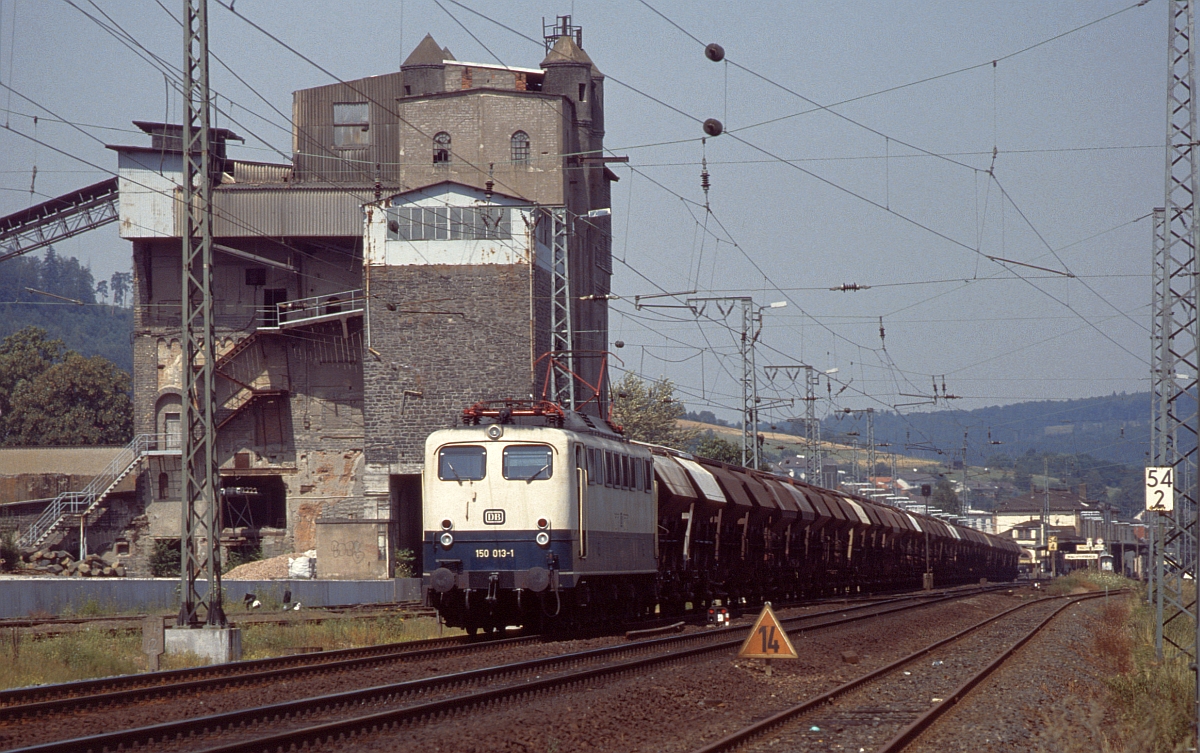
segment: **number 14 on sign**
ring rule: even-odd
[[[1167,512],[1173,512],[1174,492],[1173,467],[1168,466],[1162,467],[1145,467],[1145,494],[1146,510],[1150,511]]]
[[[767,673],[770,677],[770,659],[797,659],[798,655],[768,602],[764,607],[737,655],[740,659],[768,659]]]

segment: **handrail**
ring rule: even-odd
[[[60,522],[65,515],[86,513],[118,483],[123,479],[138,461],[149,452],[159,450],[174,451],[179,449],[177,436],[168,434],[142,434],[134,437],[129,444],[120,449],[103,471],[99,474],[81,491],[62,492],[54,498],[43,512],[18,539],[19,546],[34,546]]]
[[[285,301],[261,310],[265,329],[276,329],[288,325],[295,325],[307,321],[361,313],[365,310],[366,299],[363,288]]]

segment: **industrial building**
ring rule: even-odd
[[[216,420],[225,550],[260,550],[264,556],[316,549],[319,578],[390,578],[398,549],[420,554],[420,484],[426,435],[454,424],[465,407],[480,400],[539,397],[590,402],[584,410],[603,410],[611,264],[609,182],[616,180],[604,158],[604,78],[582,47],[582,32],[566,17],[546,29],[546,55],[537,69],[461,62],[427,35],[396,72],[295,91],[291,164],[267,164],[230,158],[227,146],[241,138],[229,129],[213,129],[214,312],[217,334]],[[131,242],[133,261],[135,434],[153,437],[124,472],[137,474],[138,517],[118,536],[130,573],[143,574],[154,542],[179,539],[181,514],[180,426],[184,361],[181,340],[182,127],[174,123],[137,122],[148,143],[116,146],[117,178],[60,200],[40,216],[76,217],[115,201],[121,236]],[[105,513],[102,490],[23,531],[25,544],[77,537],[78,522],[66,525],[68,511],[93,522]]]

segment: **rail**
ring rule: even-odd
[[[893,753],[903,748],[945,711],[1028,641],[1064,609],[1083,600],[1100,597],[1105,594],[1097,593],[1077,598],[1062,596],[1043,598],[1023,603],[994,615],[908,655],[849,681],[833,689],[762,719],[727,736],[695,750],[691,753],[722,753],[739,748],[773,729],[815,710],[852,691],[875,680],[893,673],[917,659],[1021,610],[1062,598],[1065,602],[1041,621],[980,672],[950,695],[906,727],[880,749],[880,753]]]
[[[244,729],[276,719],[298,719],[314,712],[338,709],[359,710],[383,699],[392,700],[497,679],[532,675],[536,677],[452,697],[307,727],[208,748],[212,751],[286,750],[309,743],[421,719],[435,719],[443,714],[558,689],[601,677],[613,676],[733,648],[741,643],[750,625],[721,631],[692,633],[471,670],[355,690],[155,724],[147,727],[114,731],[79,738],[44,743],[16,749],[25,753],[80,752],[126,749],[160,739],[178,739],[235,728]],[[869,604],[786,618],[782,622],[809,630],[827,628],[952,599],[967,597],[992,588],[948,593],[921,593]],[[200,687],[163,686],[155,689],[156,698],[170,691],[199,691]],[[546,678],[546,670],[583,664],[584,668]],[[862,609],[867,612],[813,623],[814,618],[833,617]],[[624,655],[635,657],[614,663],[594,663]],[[905,601],[910,602],[874,612],[872,608]],[[278,670],[272,680],[278,681]]]

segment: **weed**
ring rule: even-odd
[[[20,549],[17,543],[17,533],[13,530],[8,530],[0,534],[0,570],[7,572],[11,572],[17,570],[21,564],[21,554]]]
[[[1166,753],[1181,750],[1190,742],[1193,706],[1194,676],[1188,669],[1186,659],[1156,660],[1154,645],[1155,614],[1148,604],[1139,598],[1131,596],[1124,599],[1125,623],[1120,627],[1108,624],[1108,617],[1117,614],[1106,609],[1106,617],[1094,631],[1097,650],[1104,660],[1115,663],[1116,674],[1106,679],[1109,704],[1117,717],[1114,739],[1121,744],[1121,750],[1140,750]]]
[[[5,641],[7,645],[0,647],[0,687],[17,687],[38,684],[67,682],[80,679],[135,673],[145,668],[145,660],[140,651],[141,636],[123,633],[115,635],[103,629],[86,629],[66,634],[36,639],[28,635],[18,635],[15,641]]]
[[[415,561],[415,557],[412,549],[400,549],[395,551],[394,556],[395,564],[394,573],[394,577],[399,578],[411,578],[414,574],[413,566]]]
[[[1092,630],[1095,653],[1111,672],[1122,673],[1128,672],[1132,668],[1134,643],[1129,623],[1130,607],[1125,599],[1115,599],[1102,605],[1099,619],[1092,624]]]
[[[181,550],[179,539],[155,539],[153,551],[149,558],[149,563],[153,577],[180,577]]]
[[[14,630],[0,642],[0,689],[47,683],[58,683],[146,671],[146,657],[141,651],[141,636],[135,632],[111,632],[103,628],[88,629],[39,639]],[[439,636],[439,625],[433,617],[405,618],[398,615],[364,619],[333,619],[318,623],[297,620],[283,625],[247,623],[241,626],[244,658],[253,659],[296,653],[299,648],[318,647],[328,650],[425,639]],[[206,660],[193,654],[163,654],[160,669],[178,669],[204,665]]]
[[[262,560],[264,555],[260,544],[251,547],[229,548],[226,560],[223,564],[222,573],[227,573],[231,570],[239,566],[250,562]]]
[[[106,606],[100,603],[100,601],[94,597],[90,597],[83,603],[79,605],[70,605],[64,608],[62,612],[63,616],[93,617],[100,616],[112,615],[117,613],[117,608],[111,604]]]

